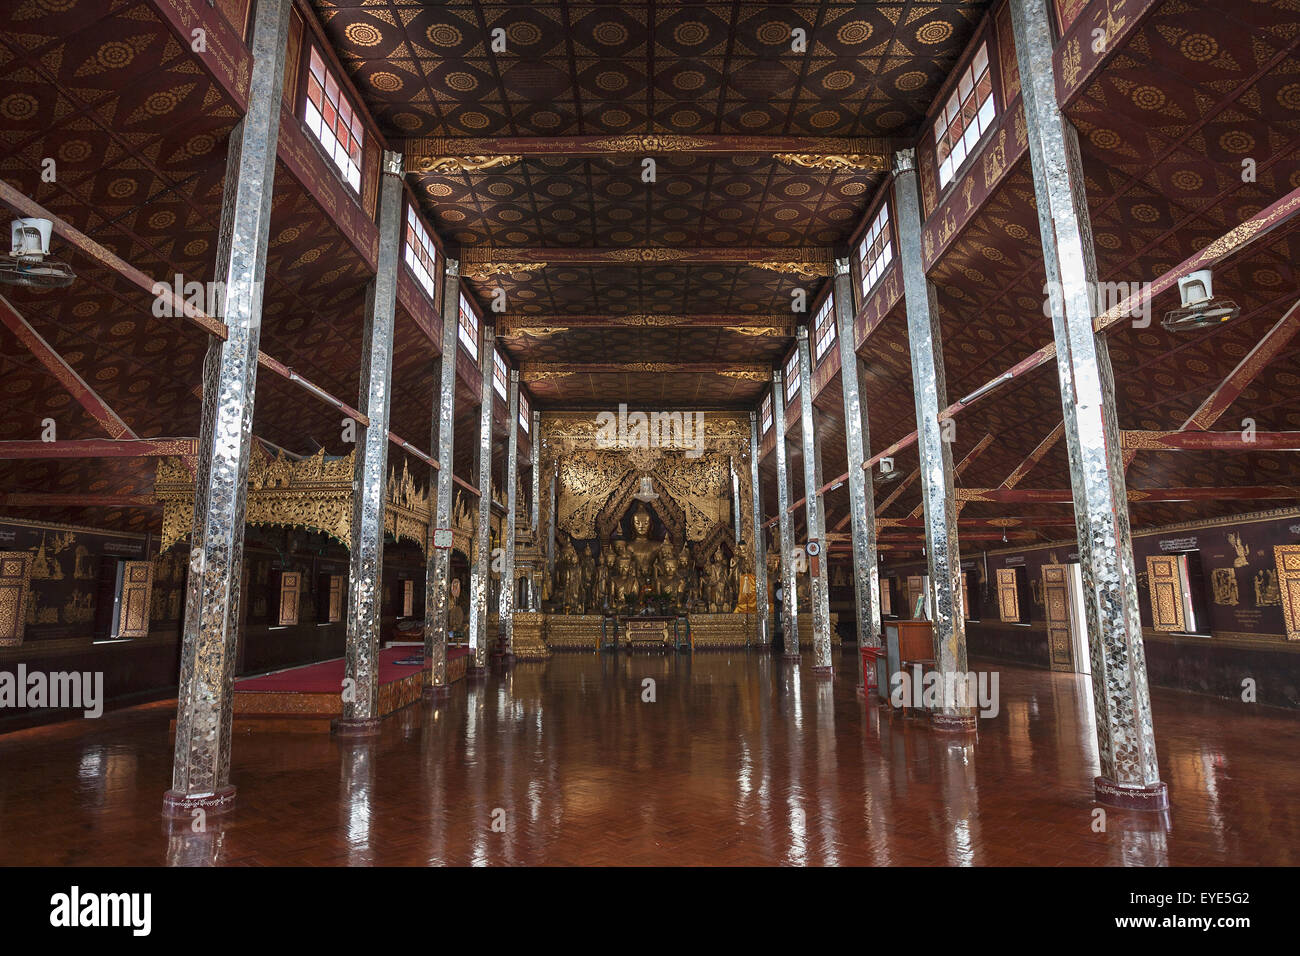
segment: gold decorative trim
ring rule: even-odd
[[[444,174],[475,173],[516,164],[523,159],[522,155],[515,154],[497,155],[445,156],[422,156],[417,158],[415,162],[416,171],[421,173]]]
[[[323,449],[301,461],[288,458],[282,451],[273,459],[256,443],[251,450],[245,522],[250,525],[291,527],[321,532],[349,548],[352,517],[354,452],[340,458],[326,458]],[[195,486],[194,478],[184,459],[162,458],[157,462],[154,497],[164,506],[160,551],[165,551],[192,533]],[[392,468],[387,479],[384,515],[385,529],[397,538],[413,541],[423,550],[427,548],[431,513],[428,488],[418,488],[404,461],[400,475]]]
[[[483,262],[479,263],[465,263],[461,266],[460,277],[470,279],[484,279],[499,275],[530,275],[534,272],[546,268],[549,263],[543,262]]]
[[[774,153],[773,158],[782,163],[820,171],[883,172],[887,170],[888,166],[886,157],[882,155],[859,153],[837,154],[795,153]]]
[[[612,153],[659,152],[688,151],[694,149],[705,149],[714,145],[713,141],[684,135],[662,134],[643,134],[607,138],[589,143],[587,148]]]
[[[830,277],[832,273],[832,266],[826,262],[802,261],[755,261],[747,264],[752,267],[769,271],[797,275],[803,278],[813,279]]]

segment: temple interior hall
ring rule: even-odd
[[[0,7],[0,268],[0,866],[1295,866],[1300,850],[1300,8],[1291,0],[746,0],[6,0]]]

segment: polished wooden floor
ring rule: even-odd
[[[1001,714],[981,724],[974,744],[937,735],[920,723],[865,709],[856,695],[852,658],[845,654],[832,683],[767,656],[742,652],[677,657],[558,655],[548,664],[521,664],[478,685],[459,684],[444,706],[415,705],[390,718],[380,740],[356,746],[319,735],[237,736],[232,757],[237,811],[201,834],[163,824],[158,812],[170,780],[169,703],[0,737],[0,864],[571,864],[1160,865],[1171,864],[1294,865],[1300,862],[1300,715],[1156,690],[1154,708],[1161,767],[1173,801],[1168,815],[1111,811],[1104,832],[1095,832],[1091,781],[1097,770],[1087,679],[998,665],[1001,675]],[[654,679],[654,702],[643,702],[645,677]]]

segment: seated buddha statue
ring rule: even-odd
[[[638,504],[632,515],[633,539],[627,544],[635,566],[638,581],[643,587],[652,585],[652,566],[658,554],[660,546],[648,537],[651,524],[650,514],[643,505]]]

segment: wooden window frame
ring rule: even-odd
[[[832,290],[826,297],[816,313],[812,324],[815,339],[814,350],[814,364],[820,363],[835,342],[837,330],[834,303],[834,294]]]
[[[343,181],[351,187],[356,195],[360,196],[364,165],[365,132],[362,118],[344,91],[340,81],[328,64],[317,43],[310,42],[303,96],[302,121]]]
[[[872,222],[858,247],[859,270],[863,303],[865,303],[871,292],[883,276],[885,269],[893,262],[892,232],[888,202],[884,202]]]
[[[997,99],[993,86],[992,64],[989,55],[989,42],[985,40],[970,61],[960,72],[957,84],[936,117],[933,134],[937,178],[940,192],[957,180],[959,173],[975,154],[980,140],[992,127],[998,115]]]
[[[404,232],[404,261],[415,277],[419,286],[424,289],[430,299],[436,301],[438,250],[429,233],[422,222],[414,205],[408,198],[406,220]]]
[[[462,290],[459,294],[458,325],[458,339],[461,345],[476,363],[480,361],[479,348],[479,337],[481,333],[481,321]]]

